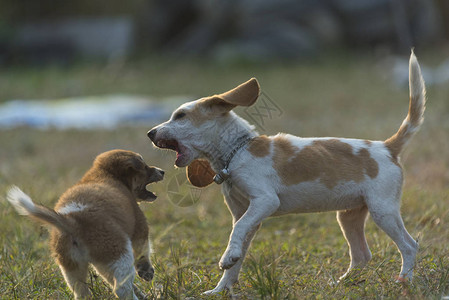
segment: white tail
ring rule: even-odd
[[[41,205],[37,205],[33,202],[31,198],[16,186],[12,186],[9,190],[7,194],[7,199],[14,207],[19,214],[23,215],[27,215],[37,220],[54,226],[63,232],[69,233],[73,233],[74,226],[74,222],[68,219],[63,215],[59,214],[54,210]]]
[[[7,199],[14,207],[19,214],[24,215],[29,215],[33,212],[35,211],[35,205],[29,196],[22,191],[21,189],[16,186],[12,186],[9,190],[7,194]]]
[[[422,76],[420,66],[414,53],[412,50],[409,63],[409,82],[410,98],[408,115],[404,120],[397,133],[385,141],[385,144],[394,158],[397,158],[400,154],[402,150],[411,138],[418,130],[423,121],[424,109],[425,111],[426,93],[425,84]]]

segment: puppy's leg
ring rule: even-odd
[[[86,299],[90,297],[90,292],[87,285],[86,281],[88,270],[88,262],[84,263],[79,263],[69,266],[65,266],[61,264],[59,265],[65,280],[72,291],[74,293],[75,299]]]
[[[86,282],[88,271],[88,257],[87,252],[83,245],[72,236],[68,234],[62,233],[58,230],[54,229],[50,233],[50,246],[53,256],[54,256],[69,287],[74,294],[75,299],[85,299],[91,295]]]
[[[133,290],[133,282],[135,277],[135,273],[133,264],[134,262],[134,258],[130,241],[127,241],[127,244],[122,254],[118,259],[107,264],[101,263],[95,263],[95,268],[106,281],[113,287],[113,291],[119,299],[131,299],[136,300],[138,299]]]
[[[225,269],[229,269],[241,259],[243,260],[244,251],[243,246],[245,240],[251,231],[255,231],[263,219],[273,214],[278,208],[280,203],[278,197],[274,194],[261,192],[261,197],[250,199],[250,204],[247,210],[239,220],[234,225],[227,248],[219,263],[220,268]]]
[[[366,241],[364,229],[368,213],[367,205],[362,207],[355,209],[337,212],[337,219],[344,236],[346,238],[349,248],[351,261],[348,270],[344,275],[340,277],[340,280],[347,276],[352,269],[357,267],[362,268],[370,260],[372,256]]]
[[[138,274],[141,278],[147,281],[152,281],[154,274],[154,270],[151,264],[150,259],[150,252],[151,246],[149,238],[148,227],[146,219],[143,213],[139,210],[136,214],[135,227],[136,228],[134,234],[132,238],[132,245],[135,259],[135,267]]]
[[[150,244],[148,240],[141,242],[138,243],[143,245],[137,245],[133,247],[135,256],[137,258],[135,262],[135,267],[138,274],[141,278],[147,281],[151,281],[153,278],[154,274],[154,270],[151,264],[151,262],[149,258],[150,254]]]
[[[400,210],[399,201],[396,199],[388,199],[384,201],[377,200],[376,202],[368,204],[369,211],[375,223],[394,241],[398,248],[402,258],[402,266],[398,281],[411,280],[413,276],[413,270],[418,249],[418,244],[410,235],[407,231],[403,223],[403,221],[400,215]]]

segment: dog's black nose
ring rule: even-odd
[[[155,137],[157,130],[155,129],[151,129],[153,130],[148,131],[147,136],[151,139],[149,140],[154,141],[154,137]]]
[[[166,172],[160,169],[159,170],[160,173],[163,177],[165,173]]]

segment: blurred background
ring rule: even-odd
[[[440,85],[449,81],[449,2],[442,0],[256,0],[170,0],[132,0],[128,1],[110,0],[65,2],[50,0],[0,0],[0,101],[31,99],[48,100],[75,97],[62,103],[15,101],[0,107],[0,126],[9,127],[24,125],[39,127],[55,126],[63,128],[98,127],[110,128],[122,124],[163,121],[175,106],[187,100],[225,90],[252,76],[264,77],[261,68],[274,71],[287,66],[303,66],[308,64],[356,61],[355,57],[365,56],[362,60],[373,62],[380,72],[379,76],[398,88],[406,87],[408,80],[408,55],[413,46],[419,55],[428,54],[422,68],[428,85]],[[275,87],[272,79],[262,87],[281,89],[277,79]]]
[[[220,0],[216,1],[200,0],[132,0],[128,1],[110,0],[64,2],[51,0],[0,0],[0,65],[23,64],[44,64],[48,63],[69,64],[81,59],[91,59],[109,61],[156,55],[167,55],[175,57],[201,57],[226,62],[238,60],[264,62],[275,60],[288,61],[309,58],[335,48],[363,51],[377,51],[386,50],[394,52],[407,51],[412,47],[434,47],[449,39],[449,3],[444,0],[284,0]]]

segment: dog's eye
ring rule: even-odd
[[[182,112],[180,112],[176,114],[175,115],[173,118],[175,120],[177,120],[181,119],[186,116],[186,113]]]

